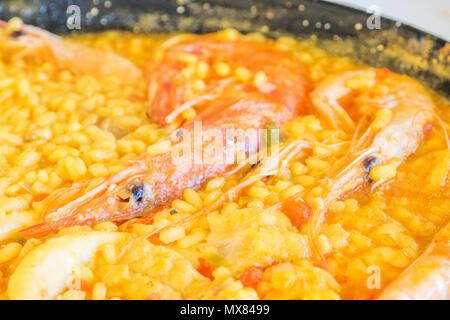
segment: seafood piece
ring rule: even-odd
[[[162,125],[166,125],[176,120],[184,110],[195,107],[201,111],[208,106],[205,101],[217,99],[222,96],[231,96],[237,92],[244,92],[262,95],[265,100],[281,104],[294,113],[299,107],[302,111],[303,105],[299,105],[308,89],[309,85],[304,69],[300,62],[287,53],[276,49],[271,41],[264,43],[253,41],[233,30],[226,30],[221,32],[200,36],[180,36],[169,39],[156,59],[149,64],[148,70],[149,86],[148,95],[150,107],[149,116],[156,122]],[[203,89],[195,90],[193,79],[198,80],[202,78]],[[210,65],[216,70],[208,70]]]
[[[386,300],[428,300],[432,299],[445,300],[450,299],[450,222],[435,235],[431,243],[423,254],[417,259],[395,280],[385,288],[377,299]]]
[[[322,210],[314,212],[308,222],[308,231],[310,239],[314,243],[328,206],[331,202],[342,197],[364,185],[369,185],[373,189],[394,177],[387,176],[375,182],[371,174],[374,167],[389,163],[394,169],[404,160],[413,153],[424,138],[427,128],[437,116],[434,112],[434,104],[423,86],[411,78],[393,73],[385,69],[370,69],[366,70],[353,71],[327,79],[312,93],[312,98],[316,108],[336,127],[346,131],[353,124],[352,116],[360,118],[367,118],[374,117],[367,129],[361,136],[355,137],[349,154],[350,164],[345,164],[339,172],[330,176],[330,187],[324,199],[324,205]],[[339,101],[346,102],[345,105]]]
[[[36,27],[28,25],[23,25],[20,29],[11,31],[7,29],[8,23],[0,20],[0,38],[1,42],[0,45],[5,52],[10,52],[14,59],[25,56],[42,55],[47,59],[54,62],[61,68],[71,70],[74,74],[83,75],[91,75],[95,77],[104,77],[113,76],[120,80],[125,84],[130,85],[135,85],[143,80],[141,72],[132,62],[114,53],[99,49],[85,46],[81,44],[62,39],[58,36]]]
[[[33,212],[21,211],[16,212],[12,212],[0,217],[0,242],[4,240],[10,239],[18,235],[19,230],[26,226],[32,225],[36,222],[32,213]]]
[[[285,81],[295,80],[295,95],[288,90],[276,91],[280,98],[276,99],[257,90],[251,86],[237,86],[224,92],[213,100],[205,101],[204,111],[192,122],[186,124],[172,135],[173,141],[170,137],[159,142],[135,161],[129,162],[129,167],[90,190],[85,189],[90,183],[80,184],[54,192],[45,200],[46,204],[41,216],[42,223],[23,230],[20,235],[30,238],[43,235],[71,225],[93,224],[108,220],[115,221],[141,216],[150,210],[158,208],[179,195],[186,188],[197,188],[209,178],[225,172],[233,167],[233,162],[228,159],[237,159],[239,154],[250,156],[261,150],[264,133],[260,131],[270,124],[278,125],[291,119],[306,109],[307,80],[304,68],[291,56],[291,63],[277,64],[278,75],[292,73]],[[178,162],[179,158],[174,155],[174,151],[183,153],[186,146],[193,151],[192,157],[187,157],[188,161]],[[204,133],[196,133],[196,124],[201,124]],[[294,64],[296,68],[288,70]]]
[[[125,237],[125,234],[119,233],[95,231],[71,234],[48,240],[30,251],[19,264],[9,280],[7,294],[10,299],[21,300],[52,299],[65,289],[75,266],[81,265],[90,261],[100,246],[107,243],[113,243]]]

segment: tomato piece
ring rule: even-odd
[[[344,284],[349,282],[349,281],[348,277],[344,275],[339,275],[339,274],[334,276],[335,280],[340,284]]]
[[[290,220],[293,226],[295,226],[299,231],[303,224],[307,222],[311,215],[311,209],[308,204],[304,201],[300,199],[301,200],[287,199],[282,205],[282,211]]]
[[[135,102],[142,102],[146,101],[146,98],[143,97],[137,94],[132,94],[129,98],[130,101]]]
[[[327,261],[322,259],[322,260],[317,261],[313,263],[314,266],[322,269],[327,270],[328,266]]]
[[[203,258],[198,258],[199,266],[197,269],[199,273],[208,278],[212,280],[214,279],[212,272],[216,269]]]
[[[238,278],[245,287],[251,287],[255,289],[256,290],[258,285],[262,279],[264,268],[260,266],[251,266],[246,268],[239,278]]]
[[[80,283],[80,289],[83,291],[87,292],[91,292],[93,287],[91,283],[81,280]]]
[[[160,240],[159,235],[160,234],[154,234],[147,238],[148,241],[155,245],[164,245],[164,243]]]
[[[366,290],[356,293],[352,299],[355,300],[374,300],[380,292],[382,290],[376,289],[364,289]]]
[[[45,199],[49,194],[43,193],[45,194],[38,194],[33,196],[33,202],[39,202]]]

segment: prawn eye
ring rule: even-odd
[[[130,191],[132,195],[135,202],[139,202],[142,201],[144,194],[144,188],[143,184],[135,184],[131,187]]]
[[[182,137],[184,133],[183,129],[180,129],[176,131],[176,137],[178,138]]]
[[[261,162],[263,160],[259,159],[255,162],[256,163],[251,164],[251,169],[255,169]]]
[[[375,165],[376,165],[377,160],[376,157],[372,156],[370,156],[365,159],[364,159],[362,163],[365,171],[368,173],[370,172],[371,168]]]
[[[10,36],[13,38],[17,38],[22,36],[26,34],[21,30],[15,30],[17,31],[13,31]]]

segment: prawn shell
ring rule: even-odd
[[[384,289],[384,290],[377,299],[384,300],[446,300],[450,299],[450,223],[436,234],[433,240],[425,252],[410,265],[400,276]]]

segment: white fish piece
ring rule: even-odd
[[[87,263],[93,259],[95,253],[102,244],[109,243],[115,243],[126,236],[124,233],[114,232],[92,231],[66,235],[56,238],[48,240],[30,251],[19,264],[9,280],[7,293],[10,299],[19,300],[28,300],[53,299],[64,290],[75,266]]]

